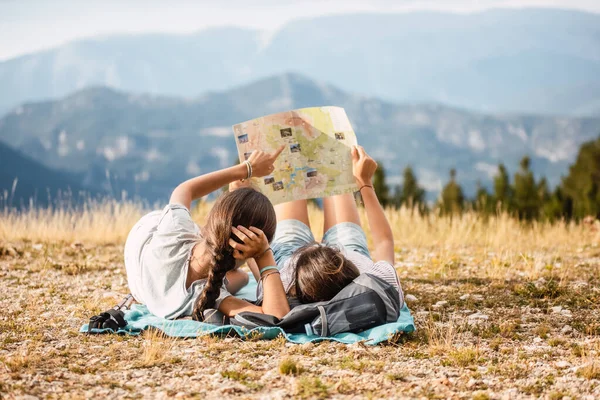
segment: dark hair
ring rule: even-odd
[[[227,192],[220,196],[207,216],[206,222],[202,234],[208,248],[213,252],[214,260],[209,269],[207,280],[202,293],[196,300],[192,315],[193,319],[202,321],[204,309],[214,308],[215,302],[218,297],[226,273],[234,269],[236,264],[232,249],[228,242],[230,238],[241,242],[231,231],[232,226],[256,227],[262,230],[270,243],[274,235],[276,226],[276,216],[273,206],[266,196],[250,188],[241,188],[231,192]]]
[[[311,303],[330,300],[342,290],[347,285],[360,275],[358,268],[337,249],[331,247],[320,245],[311,245],[300,248],[296,253],[295,288],[297,299],[302,303]]]

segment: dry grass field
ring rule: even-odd
[[[136,203],[92,203],[84,209],[59,212],[44,210],[21,213],[0,210],[0,398],[39,397],[82,397],[313,398],[456,398],[474,399],[561,398],[600,399],[600,221],[583,224],[522,224],[502,214],[486,221],[473,213],[457,218],[420,217],[407,210],[388,210],[396,238],[397,268],[418,332],[391,338],[387,344],[376,346],[325,343],[292,346],[281,339],[270,341],[207,337],[191,340],[175,340],[151,333],[138,337],[78,334],[78,329],[90,316],[114,305],[128,291],[122,257],[123,244],[130,228],[144,211]],[[315,208],[311,212],[314,233],[320,236],[320,215]],[[209,205],[201,204],[193,214],[201,224]]]

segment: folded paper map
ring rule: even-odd
[[[284,143],[285,148],[274,164],[275,169],[272,175],[251,179],[252,186],[267,196],[275,204],[301,199],[319,198],[352,192],[357,189],[352,173],[351,146],[357,144],[356,136],[343,108],[329,106],[306,108],[269,115],[238,124],[233,126],[239,157],[241,162],[247,159],[253,151],[258,149],[272,153]]]

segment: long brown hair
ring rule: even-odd
[[[214,308],[216,299],[218,298],[225,274],[235,268],[236,262],[233,256],[233,250],[228,242],[231,237],[238,242],[242,242],[231,231],[232,226],[256,227],[262,230],[269,241],[273,238],[276,227],[276,216],[273,206],[266,196],[250,188],[241,188],[231,192],[227,192],[220,196],[207,216],[207,221],[202,233],[208,248],[213,252],[213,263],[209,269],[207,280],[201,295],[197,298],[192,315],[193,319],[202,321],[204,309]]]
[[[358,268],[337,249],[322,245],[317,244],[305,246],[296,251],[295,289],[297,299],[302,303],[311,303],[330,300],[352,281],[360,275]]]

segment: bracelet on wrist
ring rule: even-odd
[[[366,184],[362,186],[361,186],[359,190],[357,191],[361,192],[363,188],[367,187],[373,189],[373,186],[371,185]]]
[[[259,270],[259,275],[261,275],[262,276],[264,272],[271,271],[271,270],[279,272],[277,266],[268,266]]]
[[[274,272],[270,272],[263,275],[261,275],[261,282],[262,282],[269,276],[276,274],[280,274],[280,272],[278,271],[272,271]]]
[[[255,260],[259,259],[263,256],[269,251],[271,251],[272,253],[272,251],[271,247],[269,247],[266,249],[260,254],[252,258],[256,259]]]
[[[250,179],[252,176],[252,167],[250,161],[246,160],[243,164],[245,164],[247,170],[247,174],[246,178],[241,179],[242,182],[246,180],[246,179]]]

